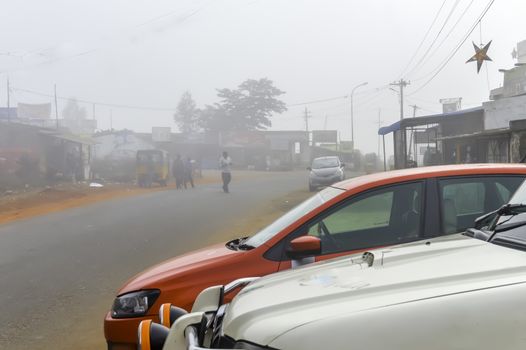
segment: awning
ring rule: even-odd
[[[472,108],[458,111],[447,113],[416,117],[414,118],[407,118],[396,122],[388,126],[382,127],[378,130],[378,135],[385,135],[399,130],[417,126],[432,124],[437,124],[446,119],[444,118],[450,118],[463,116],[467,114],[475,113],[483,111],[483,107],[481,106]]]
[[[57,132],[45,130],[46,131],[43,130],[39,132],[39,133],[47,136],[67,141],[80,144],[91,145],[97,144],[97,141],[90,137],[85,136],[81,136],[72,134],[68,134]]]

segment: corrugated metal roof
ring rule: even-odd
[[[453,112],[447,113],[416,117],[417,118],[407,118],[396,122],[390,125],[385,127],[381,127],[378,131],[378,135],[385,135],[390,133],[401,129],[401,127],[406,127],[422,125],[437,123],[444,120],[444,118],[460,117],[470,113],[479,112],[484,110],[482,106],[471,108]]]

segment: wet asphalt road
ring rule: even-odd
[[[215,242],[214,233],[236,228],[234,223],[249,216],[271,201],[291,191],[304,190],[307,182],[305,172],[275,173],[236,181],[235,172],[230,194],[222,193],[218,184],[205,185],[194,190],[180,191],[170,190],[98,203],[0,226],[0,349],[47,348],[71,348],[71,339],[64,343],[60,340],[77,336],[79,325],[86,328],[85,337],[99,337],[97,343],[102,344],[102,321],[116,291],[129,277],[156,262]],[[239,232],[240,236],[248,232]]]

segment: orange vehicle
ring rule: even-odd
[[[169,302],[189,310],[197,294],[203,289],[212,285],[224,284],[241,277],[260,276],[291,268],[291,265],[327,259],[341,255],[354,253],[377,247],[409,242],[462,231],[471,226],[476,218],[507,203],[510,197],[526,177],[526,165],[485,164],[481,165],[458,165],[417,168],[372,174],[347,180],[328,187],[302,203],[262,230],[250,237],[241,238],[213,246],[165,261],[135,276],[122,287],[105,319],[104,330],[109,349],[136,348],[136,333],[139,322],[147,318],[158,321],[157,312],[161,304]]]

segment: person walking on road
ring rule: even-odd
[[[229,187],[228,187],[231,180],[231,168],[232,162],[230,157],[229,157],[227,152],[223,152],[223,153],[219,160],[219,163],[221,171],[221,175],[223,183],[223,190],[225,193],[229,193]]]
[[[187,157],[184,163],[184,170],[185,174],[184,179],[184,185],[186,189],[187,187],[187,183],[189,182],[192,188],[194,188],[193,175],[193,165],[192,161],[190,157]]]
[[[185,181],[185,165],[179,154],[177,154],[173,164],[172,173],[176,181],[176,188],[178,189],[182,188],[182,186]]]

